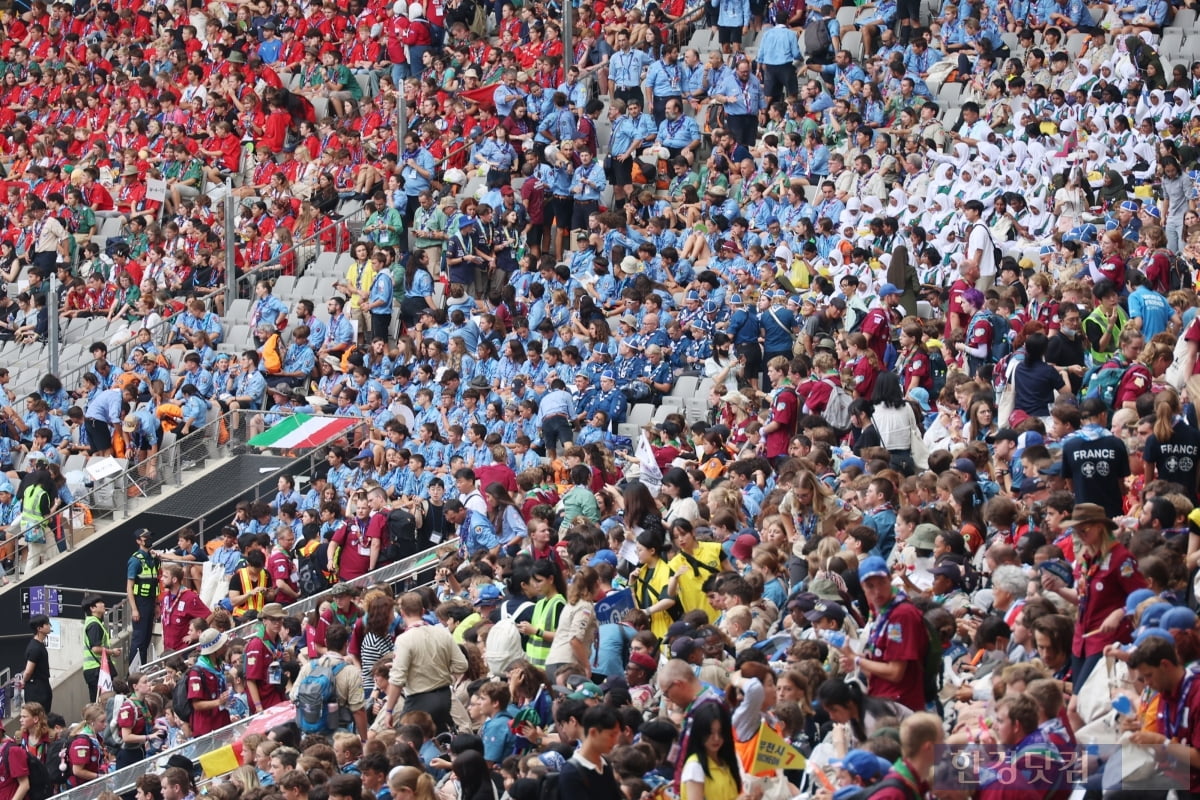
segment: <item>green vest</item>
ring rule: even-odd
[[[134,580],[133,591],[135,598],[157,598],[159,583],[159,564],[157,559],[149,555],[146,551],[139,549],[134,553],[133,558],[139,562],[139,571]]]
[[[1116,351],[1119,337],[1128,322],[1128,317],[1123,308],[1117,305],[1118,321],[1113,332],[1111,349],[1104,351],[1092,350],[1089,337],[1088,342],[1089,353],[1095,365],[1100,365]],[[1104,335],[1112,328],[1102,306],[1098,306],[1084,319],[1083,332],[1086,337],[1087,333],[1085,327],[1088,321],[1097,326]]]
[[[533,612],[531,623],[535,629],[544,631],[548,628],[556,628],[558,619],[565,604],[565,597],[559,593],[552,598],[543,598],[538,600]],[[526,646],[526,654],[531,664],[540,668],[545,667],[552,643],[542,637],[535,634],[530,636],[529,640]]]
[[[87,646],[87,633],[89,628],[93,623],[99,625],[101,629],[103,637],[101,643],[103,647],[107,648],[109,644],[109,632],[101,619],[91,615],[87,615],[84,620],[84,642],[85,650],[83,664],[83,670],[99,670],[101,665],[99,656],[94,653],[91,648]]]
[[[46,518],[39,512],[46,497],[45,489],[39,484],[34,483],[27,487],[22,497],[20,521],[20,525],[26,542],[37,543],[46,543]]]

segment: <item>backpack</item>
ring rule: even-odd
[[[111,750],[118,750],[123,746],[118,725],[118,717],[122,706],[128,697],[122,694],[115,694],[106,702],[106,714],[109,722],[101,735],[104,745]]]
[[[41,760],[26,753],[26,757],[28,769],[29,789],[25,797],[29,800],[45,800],[51,795],[48,770]],[[0,769],[7,773],[9,766],[9,753],[15,743],[11,741],[6,743],[0,750]],[[23,749],[18,746],[19,751]]]
[[[426,25],[429,35],[431,43],[431,48],[443,48],[445,41],[445,28],[434,24],[426,20],[419,20]]]
[[[936,703],[943,683],[943,646],[941,634],[930,621],[927,613],[923,617],[928,643],[925,654],[923,684],[924,696],[926,703]]]
[[[1195,280],[1194,273],[1190,265],[1178,254],[1169,250],[1164,249],[1160,251],[1168,258],[1168,284],[1170,291],[1191,290],[1195,288]]]
[[[935,401],[945,386],[948,372],[948,366],[940,350],[936,349],[932,349],[927,352],[930,363],[930,367],[932,379],[932,391],[930,392],[931,400]]]
[[[317,537],[301,546],[298,557],[298,574],[299,586],[302,596],[310,597],[325,591],[330,588],[331,583],[327,576],[324,562],[325,544]]]
[[[177,681],[172,693],[171,705],[174,712],[182,721],[186,722],[190,720],[193,711],[190,699],[188,697],[188,683],[191,672],[190,671]]]
[[[45,765],[49,785],[56,787],[65,784],[72,773],[68,764],[70,737],[63,737],[48,744]]]
[[[805,26],[803,31],[804,53],[809,58],[826,53],[831,47],[833,43],[826,20],[821,18]]]
[[[899,789],[904,795],[912,800],[921,800],[922,795],[914,794],[912,788],[906,782],[899,778],[888,777],[873,785],[862,789],[861,794],[855,796],[855,800],[865,800],[889,789]]]
[[[825,381],[831,388],[831,393],[823,417],[837,431],[847,431],[851,426],[850,406],[853,400],[847,391],[839,384],[826,380]]]
[[[524,658],[524,646],[516,621],[527,610],[535,606],[531,600],[520,604],[515,613],[509,616],[507,612],[507,605],[502,606],[500,619],[489,631],[485,659],[492,675],[504,675],[506,670],[516,661]]]
[[[1009,322],[996,312],[986,309],[983,313],[992,328],[992,339],[989,349],[989,359],[991,363],[996,363],[1011,353],[1011,340],[1009,336],[1011,329]]]
[[[560,800],[559,783],[560,772],[552,772],[542,776],[539,780],[538,800]]]
[[[1094,367],[1086,373],[1082,382],[1080,395],[1081,399],[1100,398],[1108,409],[1113,409],[1116,395],[1119,385],[1129,366],[1114,359],[1110,359],[1101,365]]]
[[[982,226],[984,229],[992,246],[993,254],[993,263],[998,272],[1003,257],[1003,253],[995,243],[990,230],[987,225],[980,222],[975,224],[978,226]]]
[[[262,355],[263,364],[265,372],[269,375],[276,375],[282,373],[283,366],[282,338],[279,333],[273,333],[265,342],[263,346]]]
[[[296,719],[301,731],[305,733],[327,733],[337,729],[338,719],[329,720],[329,706],[336,703],[335,678],[346,665],[343,661],[332,666],[319,660],[310,664],[310,670],[296,688],[294,700],[297,714]]]
[[[417,552],[417,529],[415,517],[407,511],[402,509],[393,509],[388,514],[386,527],[388,535],[387,543],[382,554],[384,561],[393,563]]]

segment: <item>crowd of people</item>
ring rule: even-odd
[[[209,436],[222,413],[251,437],[299,412],[361,420],[302,481],[284,475],[273,498],[243,505],[212,542],[185,531],[173,549],[139,529],[125,578],[134,629],[128,648],[113,647],[102,596],[85,598],[84,673],[93,702],[81,710],[54,707],[45,617],[32,619],[19,732],[0,745],[0,800],[40,800],[290,701],[295,721],[240,741],[242,765],[226,776],[204,775],[185,757],[137,780],[138,800],[186,800],[201,792],[228,800],[467,800],[597,798],[708,800],[1117,796],[1190,798],[1200,793],[1200,644],[1192,583],[1200,563],[1200,374],[1197,64],[1172,63],[1196,12],[1158,0],[1091,6],[1076,0],[926,4],[885,0],[848,9],[783,0],[586,4],[572,10],[569,54],[557,3],[307,3],[44,4],[1,13],[0,163],[7,173],[0,261],[0,341],[44,342],[51,313],[111,322],[78,386],[54,376],[0,393],[0,515],[33,563],[55,556],[53,513],[74,503],[61,466],[76,453],[128,457],[152,481],[163,432]],[[399,586],[371,580],[377,568],[448,542],[430,573]],[[292,292],[313,256],[347,247],[338,276],[306,298]],[[253,286],[247,320],[225,315],[226,282]],[[309,615],[288,615],[287,605],[324,590],[330,598]],[[249,324],[253,346],[229,347],[229,324]],[[106,685],[103,664],[133,661],[133,672]],[[1091,746],[1120,740],[1131,746],[1116,758]],[[236,203],[234,229],[220,224],[221,203]],[[224,272],[227,238],[234,237],[236,275]],[[121,234],[97,238],[114,217]]]

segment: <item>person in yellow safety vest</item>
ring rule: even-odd
[[[259,550],[250,550],[244,555],[245,565],[234,572],[230,580],[228,594],[235,619],[239,619],[249,611],[260,612],[266,602],[265,598],[271,588],[270,576],[265,569],[265,555]]]
[[[109,632],[102,619],[106,609],[105,601],[99,595],[89,595],[83,599],[83,607],[86,613],[84,620],[84,645],[83,674],[89,693],[89,702],[96,702],[98,695],[98,686],[101,663],[103,655],[118,656],[122,653],[120,648],[109,648]]]
[[[126,595],[132,614],[133,624],[130,645],[130,660],[138,656],[143,664],[149,660],[148,655],[157,613],[158,601],[160,564],[158,554],[151,551],[151,534],[146,528],[138,528],[133,535],[138,549],[130,558],[127,565]]]
[[[526,646],[526,655],[532,665],[544,669],[563,609],[566,605],[565,590],[565,582],[562,573],[551,560],[539,560],[534,563],[532,580],[535,591],[540,597],[535,606],[531,622],[519,622],[518,628],[522,636],[529,637]]]

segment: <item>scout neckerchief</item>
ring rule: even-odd
[[[877,618],[866,643],[864,654],[872,658],[877,659],[882,657],[883,651],[880,645],[881,641],[886,634],[890,617],[895,608],[908,599],[906,593],[897,591],[884,607],[879,610]]]

